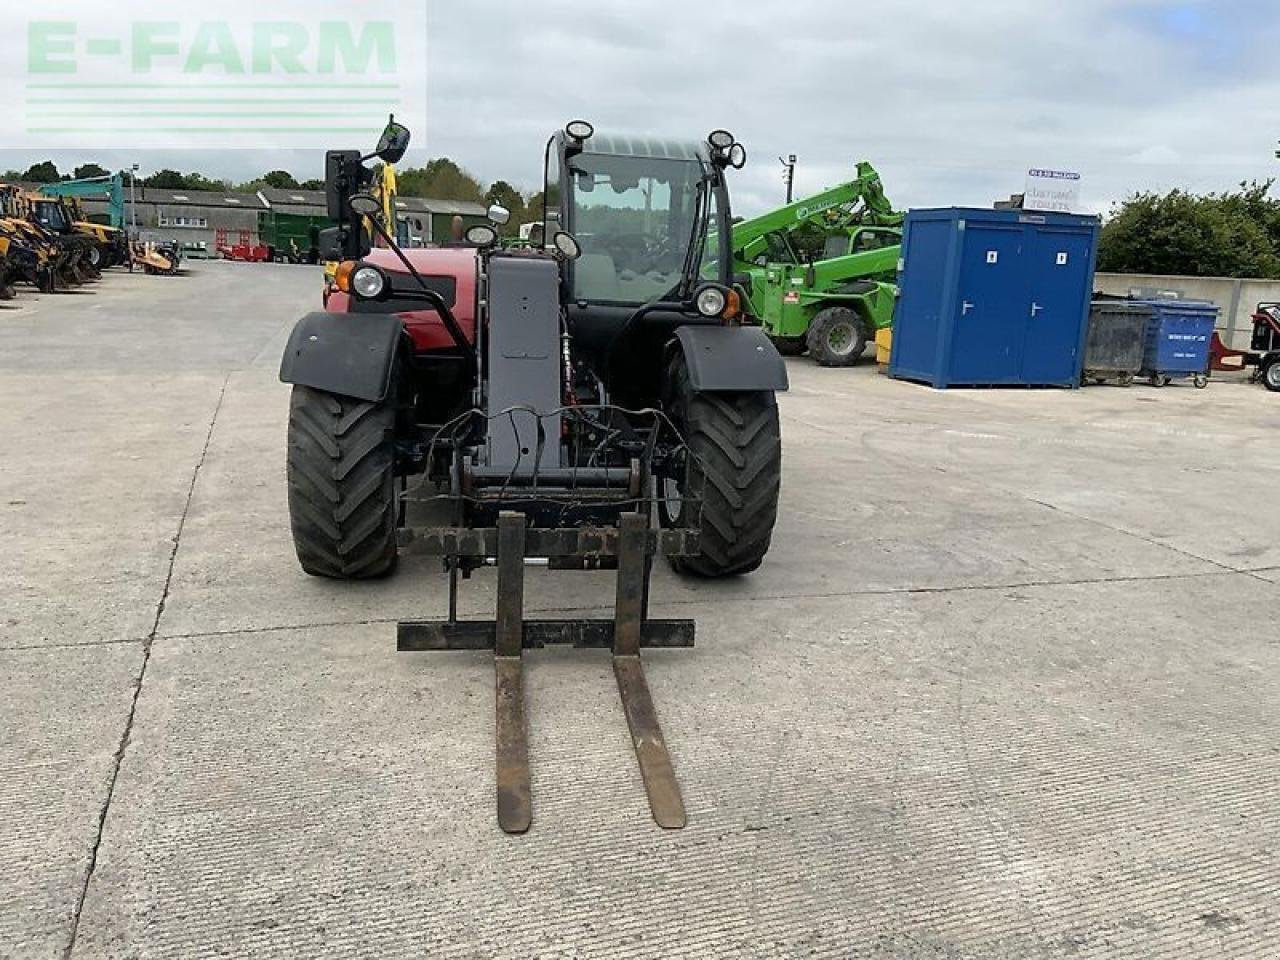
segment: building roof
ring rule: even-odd
[[[259,191],[258,195],[268,207],[289,207],[293,206],[314,207],[327,207],[325,191],[294,189],[281,189],[265,187]],[[294,212],[287,210],[283,212]]]
[[[327,215],[327,200],[324,191],[295,190],[264,187],[258,195],[266,206],[281,212],[323,216]],[[414,213],[477,216],[485,216],[488,208],[482,203],[401,196],[396,201],[397,211],[404,213]]]
[[[400,197],[400,201],[409,201],[420,200],[423,205],[423,211],[435,214],[474,216],[486,216],[488,208],[484,204],[467,201],[445,200],[430,198],[420,198]]]
[[[180,205],[211,208],[261,210],[265,206],[260,197],[254,194],[224,192],[168,190],[148,187],[144,188],[140,187],[137,192],[139,201],[154,204]]]

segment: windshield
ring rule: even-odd
[[[574,265],[573,297],[593,302],[644,303],[672,292],[680,285],[690,244],[698,221],[699,186],[704,175],[700,162],[644,157],[580,154],[569,161],[572,214],[571,230],[582,245],[583,255]],[[694,262],[691,275],[697,274],[699,264]]]
[[[35,206],[36,219],[43,226],[56,232],[66,230],[68,223],[60,205],[51,201],[36,201]]]

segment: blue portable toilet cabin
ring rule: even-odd
[[[1095,266],[1099,219],[1094,216],[1014,210],[949,208],[911,210],[907,216],[889,372],[892,377],[928,383],[935,387],[1006,385],[1079,387]]]

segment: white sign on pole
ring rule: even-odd
[[[1075,172],[1040,169],[1030,169],[1027,175],[1023,209],[1047,212],[1077,212],[1080,207],[1080,197],[1081,175]]]

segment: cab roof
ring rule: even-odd
[[[692,140],[677,140],[639,135],[613,134],[597,132],[583,144],[583,153],[622,156],[629,156],[709,162],[710,154],[708,145],[704,142]],[[561,132],[559,137],[564,138],[565,134]]]

